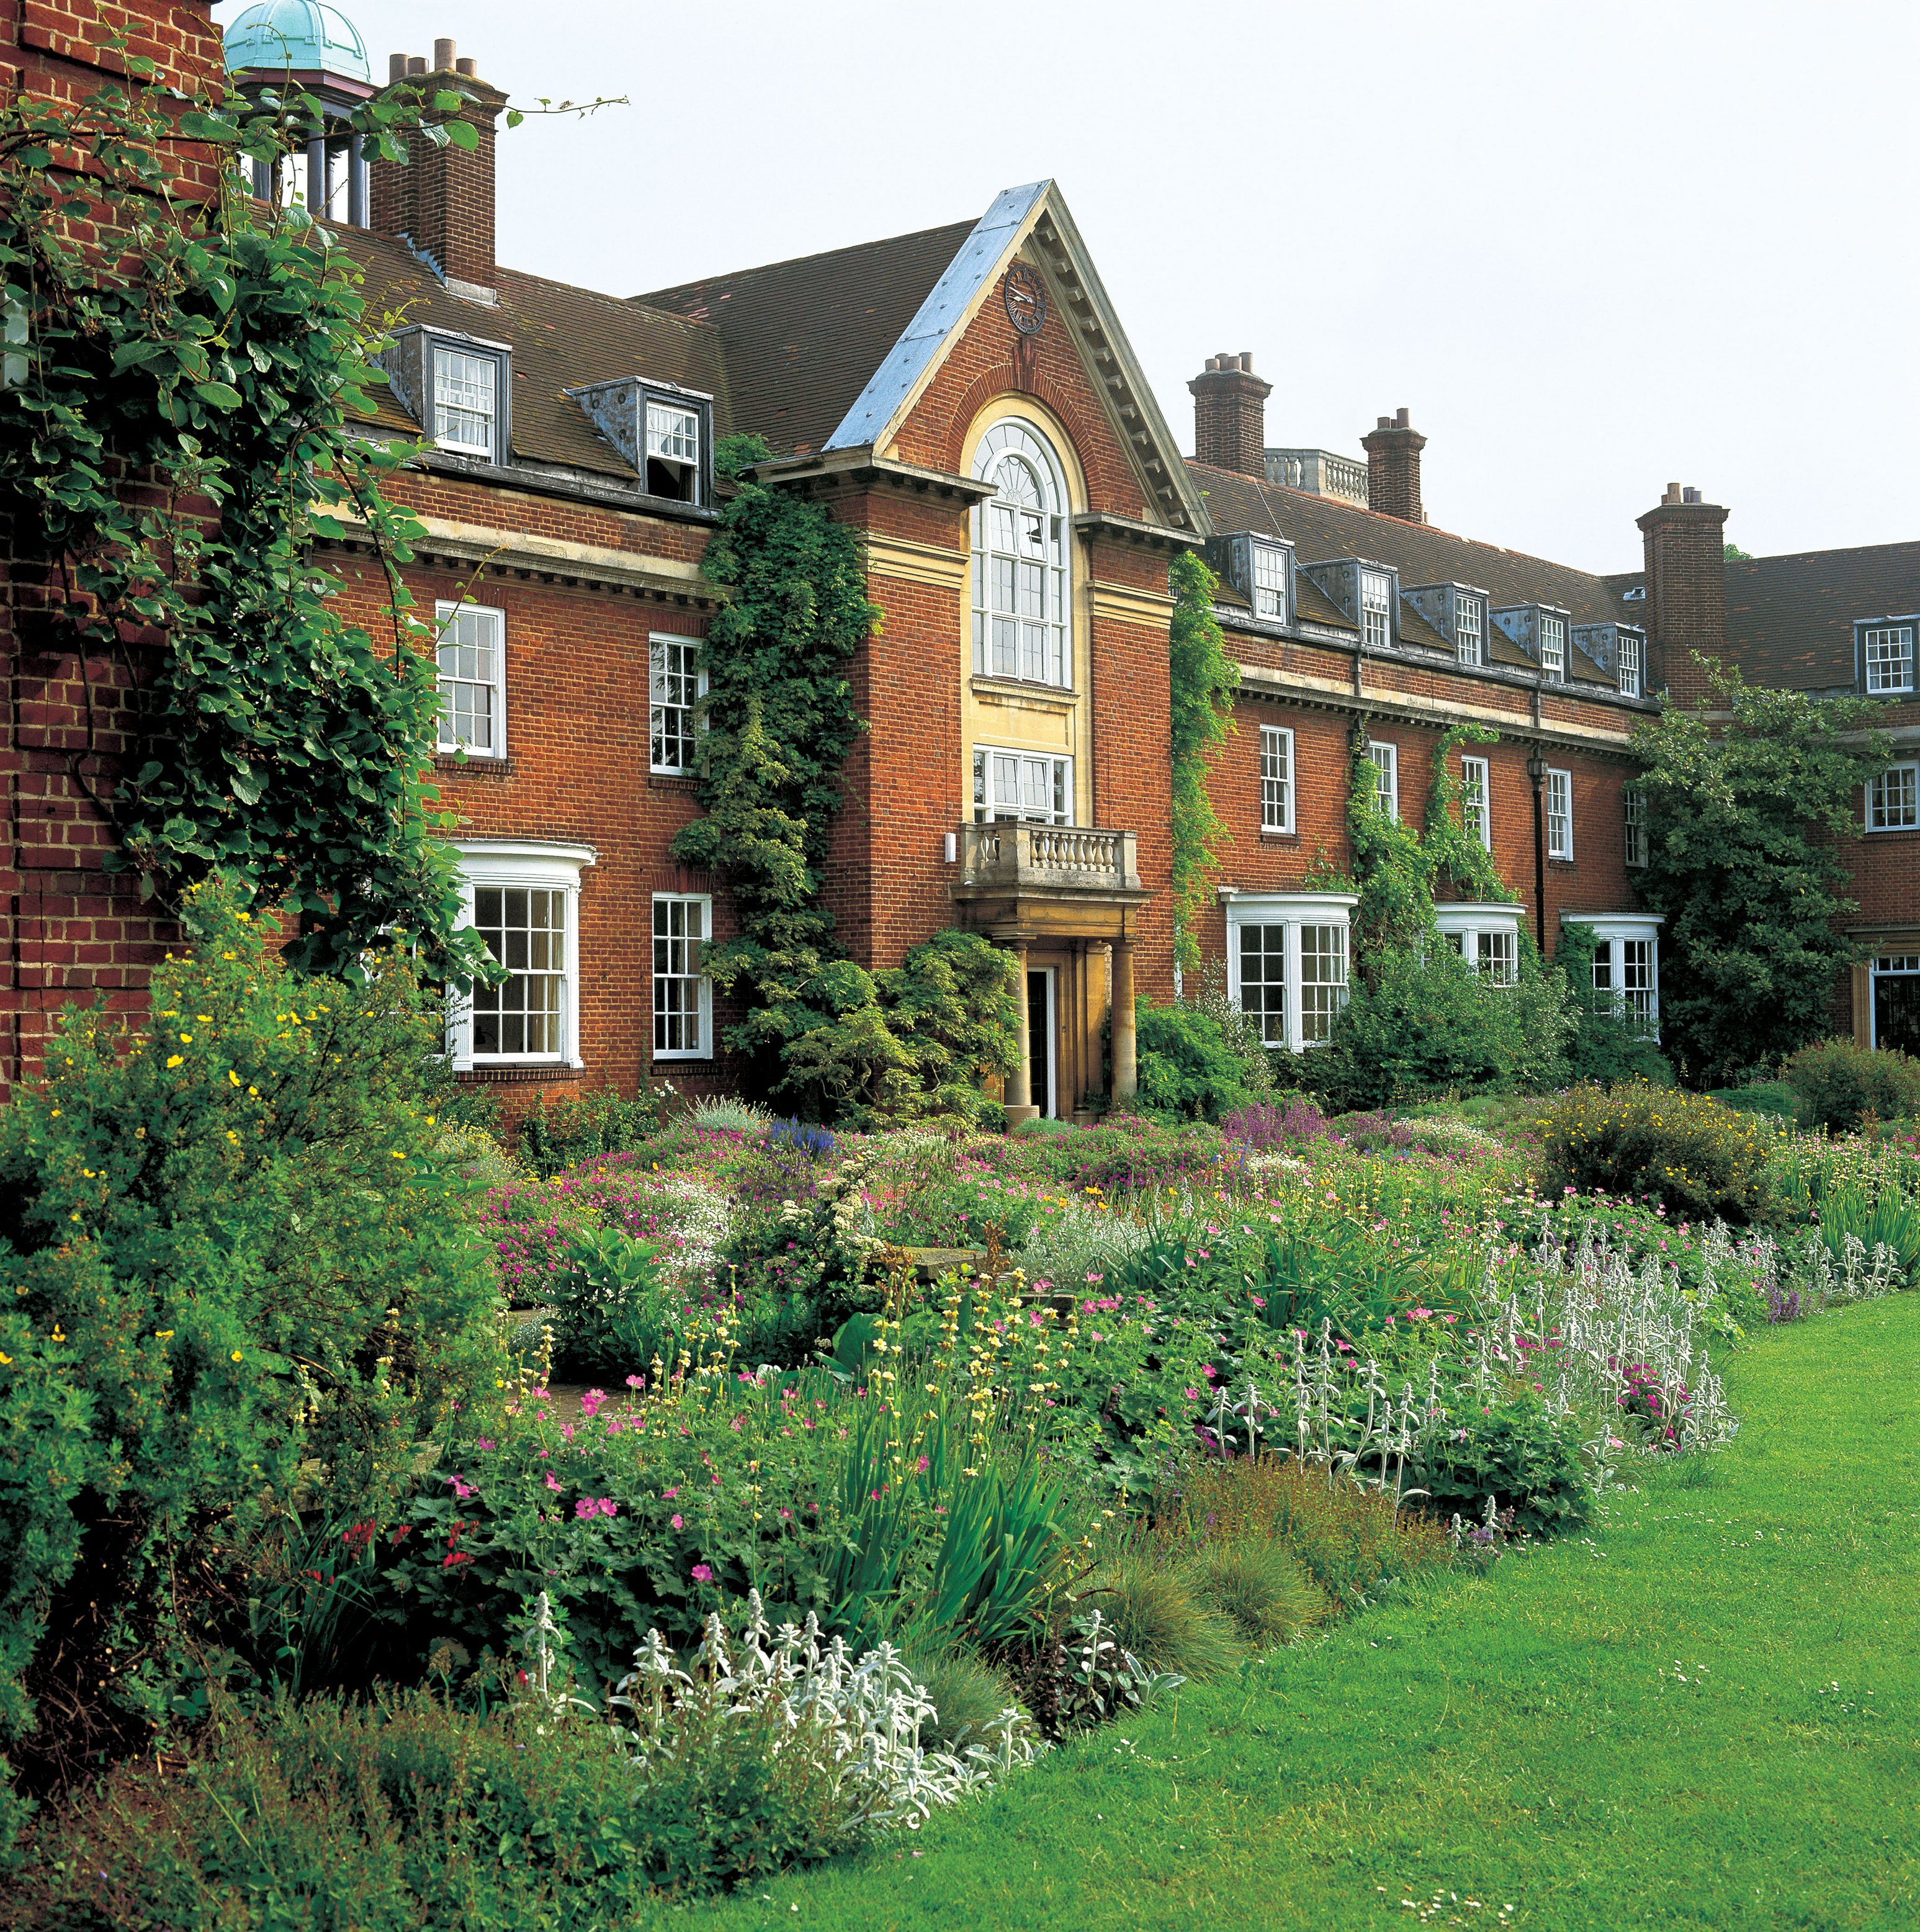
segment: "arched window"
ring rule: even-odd
[[[993,482],[995,494],[973,512],[974,668],[978,673],[1064,686],[1071,685],[1072,672],[1069,636],[1069,572],[1064,478],[1054,452],[1036,429],[1023,419],[1008,418],[996,424],[982,437],[974,461],[975,477]]]

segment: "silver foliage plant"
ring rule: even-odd
[[[746,1719],[773,1706],[782,1718],[782,1748],[816,1753],[830,1766],[856,1826],[916,1829],[936,1805],[951,1804],[1030,1762],[1046,1747],[1029,1735],[1026,1715],[1010,1706],[983,1727],[983,1737],[954,1752],[928,1749],[920,1743],[921,1728],[936,1715],[934,1704],[890,1643],[854,1658],[838,1635],[825,1638],[811,1612],[802,1627],[789,1622],[773,1630],[757,1590],[748,1594],[746,1622],[736,1645],[731,1644],[718,1612],[710,1615],[692,1671],[684,1669],[656,1629],[634,1653],[633,1670],[616,1684],[608,1705],[626,1714],[620,1741],[638,1762],[664,1744],[675,1722],[676,1706],[705,1694],[724,1700],[728,1717]]]

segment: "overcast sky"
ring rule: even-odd
[[[1182,448],[1192,444],[1189,379],[1212,352],[1250,350],[1268,381],[1268,441],[1350,452],[1376,417],[1405,404],[1424,433],[1426,507],[1437,526],[1598,571],[1638,566],[1636,516],[1675,478],[1731,507],[1729,536],[1758,554],[1920,537],[1920,286],[1914,212],[1920,205],[1920,5],[1832,0],[1586,0],[1116,4],[655,4],[646,0],[346,0],[375,67],[450,33],[484,77],[520,100],[627,96],[592,118],[530,121],[500,146],[500,257],[520,268],[621,294],[979,214],[1001,188],[1051,176],[1059,183]]]

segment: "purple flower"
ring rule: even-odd
[[[691,1572],[693,1580],[702,1582],[711,1582],[714,1578],[714,1573],[710,1566],[703,1562],[694,1565]]]

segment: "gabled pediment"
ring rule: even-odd
[[[867,448],[884,453],[899,438],[911,411],[1009,266],[1018,257],[1040,272],[1114,434],[1158,523],[1201,539],[1211,532],[1206,509],[1057,186],[1045,181],[1003,191],[973,229],[825,446],[828,452]]]

